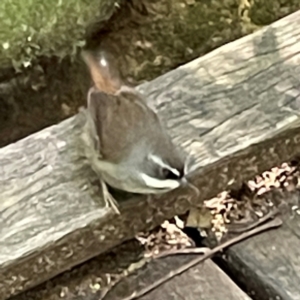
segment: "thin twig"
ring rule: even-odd
[[[201,255],[206,254],[206,253],[211,251],[211,248],[205,247],[198,247],[192,248],[188,247],[190,248],[174,249],[165,251],[153,256],[154,259],[161,258],[173,255],[184,254],[199,254]]]
[[[152,257],[155,258],[160,258],[172,255],[185,254],[206,254],[206,253],[211,251],[211,249],[207,247],[188,247],[190,248],[176,249],[168,250],[160,253]],[[266,222],[270,219],[274,217],[278,212],[279,211],[274,209],[266,214],[266,215],[256,221],[251,223],[246,226],[243,226],[243,228],[236,228],[230,229],[229,227],[229,233],[242,233],[250,230],[257,227],[262,224]]]
[[[239,228],[234,228],[233,224],[228,226],[228,229],[229,233],[242,233],[246,231],[248,231],[264,223],[275,216],[278,212],[278,209],[276,208],[267,213],[266,215],[260,218],[256,221],[249,223],[251,224],[246,224],[246,226],[242,226]]]
[[[184,265],[180,267],[175,270],[170,272],[165,276],[161,278],[152,284],[144,288],[139,291],[136,291],[131,295],[127,297],[123,298],[123,300],[131,300],[136,299],[146,294],[162,284],[166,282],[176,276],[184,272],[214,255],[216,253],[230,246],[257,234],[270,229],[276,228],[282,225],[282,220],[276,217],[276,218],[272,220],[267,223],[257,227],[249,231],[243,233],[238,236],[231,239],[223,243],[208,251],[201,256],[196,258]]]

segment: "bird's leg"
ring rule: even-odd
[[[103,198],[105,202],[106,207],[109,207],[109,203],[110,204],[114,211],[118,214],[120,214],[120,212],[118,208],[118,204],[117,202],[108,190],[106,183],[101,179],[100,180],[101,186],[102,188]]]

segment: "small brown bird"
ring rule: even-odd
[[[100,52],[96,55],[85,51],[81,54],[89,69],[94,85],[88,92],[86,113],[87,119],[85,130],[82,136],[85,146],[85,153],[93,169],[99,176],[106,205],[110,203],[117,213],[119,213],[116,201],[108,191],[106,184],[118,189],[133,193],[150,194],[160,194],[178,188],[185,180],[184,176],[185,158],[182,152],[177,149],[163,127],[156,113],[148,107],[144,98],[134,89],[124,85],[117,71],[110,66],[114,62],[109,60],[108,53]]]

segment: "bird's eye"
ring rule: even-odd
[[[173,172],[169,169],[165,168],[162,168],[162,174],[164,179],[171,179],[175,180],[180,178],[180,176],[177,176],[179,175]]]

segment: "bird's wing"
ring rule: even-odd
[[[133,93],[123,93],[117,96],[113,95],[109,95],[95,90],[94,92],[90,93],[88,101],[88,110],[94,120],[97,133],[99,139],[100,151],[103,158],[112,162],[119,162],[122,158],[122,157],[130,154],[133,146],[143,143],[151,142],[151,132],[156,135],[160,130],[160,124],[156,115],[145,103],[140,97]]]

